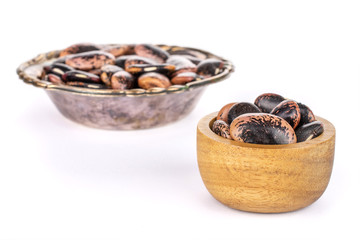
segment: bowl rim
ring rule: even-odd
[[[43,88],[47,90],[53,90],[64,91],[82,95],[103,96],[148,96],[178,93],[191,90],[195,88],[202,87],[224,80],[229,77],[230,73],[234,71],[234,65],[228,60],[204,50],[190,47],[181,47],[176,45],[154,44],[155,45],[164,48],[172,48],[185,49],[199,52],[206,55],[209,58],[216,58],[222,60],[224,63],[224,70],[219,74],[211,77],[181,85],[173,85],[166,89],[164,88],[152,88],[147,90],[139,88],[137,88],[126,90],[102,89],[93,89],[69,86],[65,85],[57,85],[28,74],[25,72],[28,68],[45,62],[50,60],[54,60],[59,57],[59,53],[63,50],[55,50],[48,52],[39,54],[39,55],[21,64],[16,70],[19,77],[22,80],[26,83],[31,84],[36,87]],[[127,45],[125,44],[105,44],[108,45]]]
[[[315,138],[308,141],[297,143],[276,145],[256,144],[239,142],[234,140],[227,139],[216,134],[211,130],[210,125],[216,119],[218,112],[214,112],[205,116],[199,121],[198,126],[198,130],[203,134],[209,138],[217,142],[228,145],[236,147],[247,148],[272,149],[278,149],[276,150],[282,149],[286,150],[287,149],[302,149],[307,147],[321,144],[328,141],[332,138],[335,138],[336,132],[334,125],[330,122],[322,117],[316,116],[316,119],[320,121],[324,124],[324,132],[319,136]]]

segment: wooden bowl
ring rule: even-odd
[[[293,211],[308,206],[317,200],[323,193],[328,185],[332,170],[335,146],[335,128],[330,122],[322,118],[317,117],[324,125],[324,133],[316,138],[306,142],[284,145],[267,145],[243,143],[221,137],[212,132],[211,127],[218,113],[213,113],[206,116],[199,121],[197,129],[197,156],[200,173],[206,187],[213,197],[227,206],[244,211],[266,213],[276,213]]]

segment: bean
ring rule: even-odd
[[[110,86],[111,86],[111,78],[114,73],[121,71],[123,71],[123,69],[115,65],[104,65],[103,67],[102,65],[101,71],[100,78],[105,85]]]
[[[234,119],[243,114],[248,113],[259,113],[261,112],[259,108],[255,105],[251,103],[245,102],[239,102],[241,103],[237,103],[230,107],[228,114],[227,121],[230,125]]]
[[[134,50],[137,55],[153,59],[159,63],[163,63],[166,62],[167,58],[169,57],[169,53],[159,47],[153,45],[147,44],[139,44],[135,46]]]
[[[297,128],[295,132],[297,137],[297,141],[300,142],[302,142],[310,140],[317,137],[323,133],[324,132],[324,128],[323,124],[319,121],[315,121],[308,123],[301,126]]]
[[[148,73],[145,73],[141,75],[138,79],[138,84],[141,88],[146,89],[155,88],[153,87],[166,88],[172,85],[171,84],[168,78],[164,75],[157,73],[152,72]]]
[[[274,115],[278,116],[284,119],[295,129],[298,125],[300,121],[300,109],[298,105],[295,101],[291,100],[284,100],[275,107],[270,113]]]
[[[223,137],[228,139],[232,139],[230,133],[229,125],[225,122],[221,120],[215,120],[212,126],[212,131],[216,134]]]
[[[231,124],[230,127],[230,134],[233,139],[238,141],[247,143],[264,144],[285,144],[296,143],[296,137],[295,133],[293,129],[288,122],[281,118],[277,116],[271,114],[263,113],[249,113],[238,116]]]
[[[125,71],[121,71],[114,73],[111,78],[111,87],[114,89],[124,90],[133,88],[135,84],[135,80],[133,76],[129,73]]]
[[[315,115],[313,113],[309,107],[304,104],[298,102],[298,105],[300,109],[300,113],[301,117],[300,119],[299,126],[301,126],[308,123],[315,121],[316,121]]]
[[[198,81],[203,79],[203,77],[193,72],[183,72],[176,75],[176,76],[171,79],[171,83],[175,85],[183,85],[190,82],[194,81]]]
[[[111,54],[106,52],[100,51],[89,51],[91,52],[87,52],[71,55],[71,57],[67,58],[65,61],[66,64],[76,69],[86,71],[94,69],[98,69],[102,67],[103,65],[108,64],[114,64],[115,62],[115,57]]]
[[[200,62],[197,67],[197,74],[204,76],[206,78],[211,77],[218,74],[222,71],[224,64],[221,60],[216,59],[212,58],[210,58]]]
[[[101,81],[99,77],[97,75],[82,71],[78,70],[72,70],[74,71],[69,71],[62,75],[62,79],[65,83],[72,82],[78,82],[95,83],[100,83]]]
[[[61,57],[72,54],[82,53],[84,52],[100,50],[100,47],[97,45],[90,43],[78,43],[80,44],[76,44],[72,45],[65,49],[60,52],[59,55]]]
[[[216,119],[218,120],[222,120],[227,123],[229,123],[228,120],[228,114],[231,107],[235,104],[237,103],[229,103],[222,107],[220,111],[219,111]]]
[[[270,113],[273,109],[275,107],[281,102],[285,100],[285,98],[280,95],[272,93],[264,93],[257,97],[254,103],[262,112],[266,113]]]

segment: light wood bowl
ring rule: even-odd
[[[324,133],[316,138],[306,142],[284,145],[268,145],[241,143],[221,137],[212,132],[210,128],[216,117],[217,113],[213,113],[206,116],[199,121],[197,129],[197,156],[200,173],[206,187],[213,197],[227,206],[244,211],[266,213],[276,213],[293,211],[308,206],[317,200],[324,192],[329,182],[333,165],[335,145],[335,128],[330,122],[322,118],[317,117],[324,125]]]

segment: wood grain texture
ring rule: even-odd
[[[318,117],[316,118],[324,123],[324,133],[318,137],[307,142],[284,145],[266,145],[242,143],[220,137],[211,131],[210,127],[218,114],[212,113],[199,120],[197,131],[197,156],[200,173],[206,187],[213,197],[229,207],[245,211],[267,213],[289,212],[308,206],[317,200],[324,192],[330,179],[334,159],[335,141],[335,127],[325,119]]]

